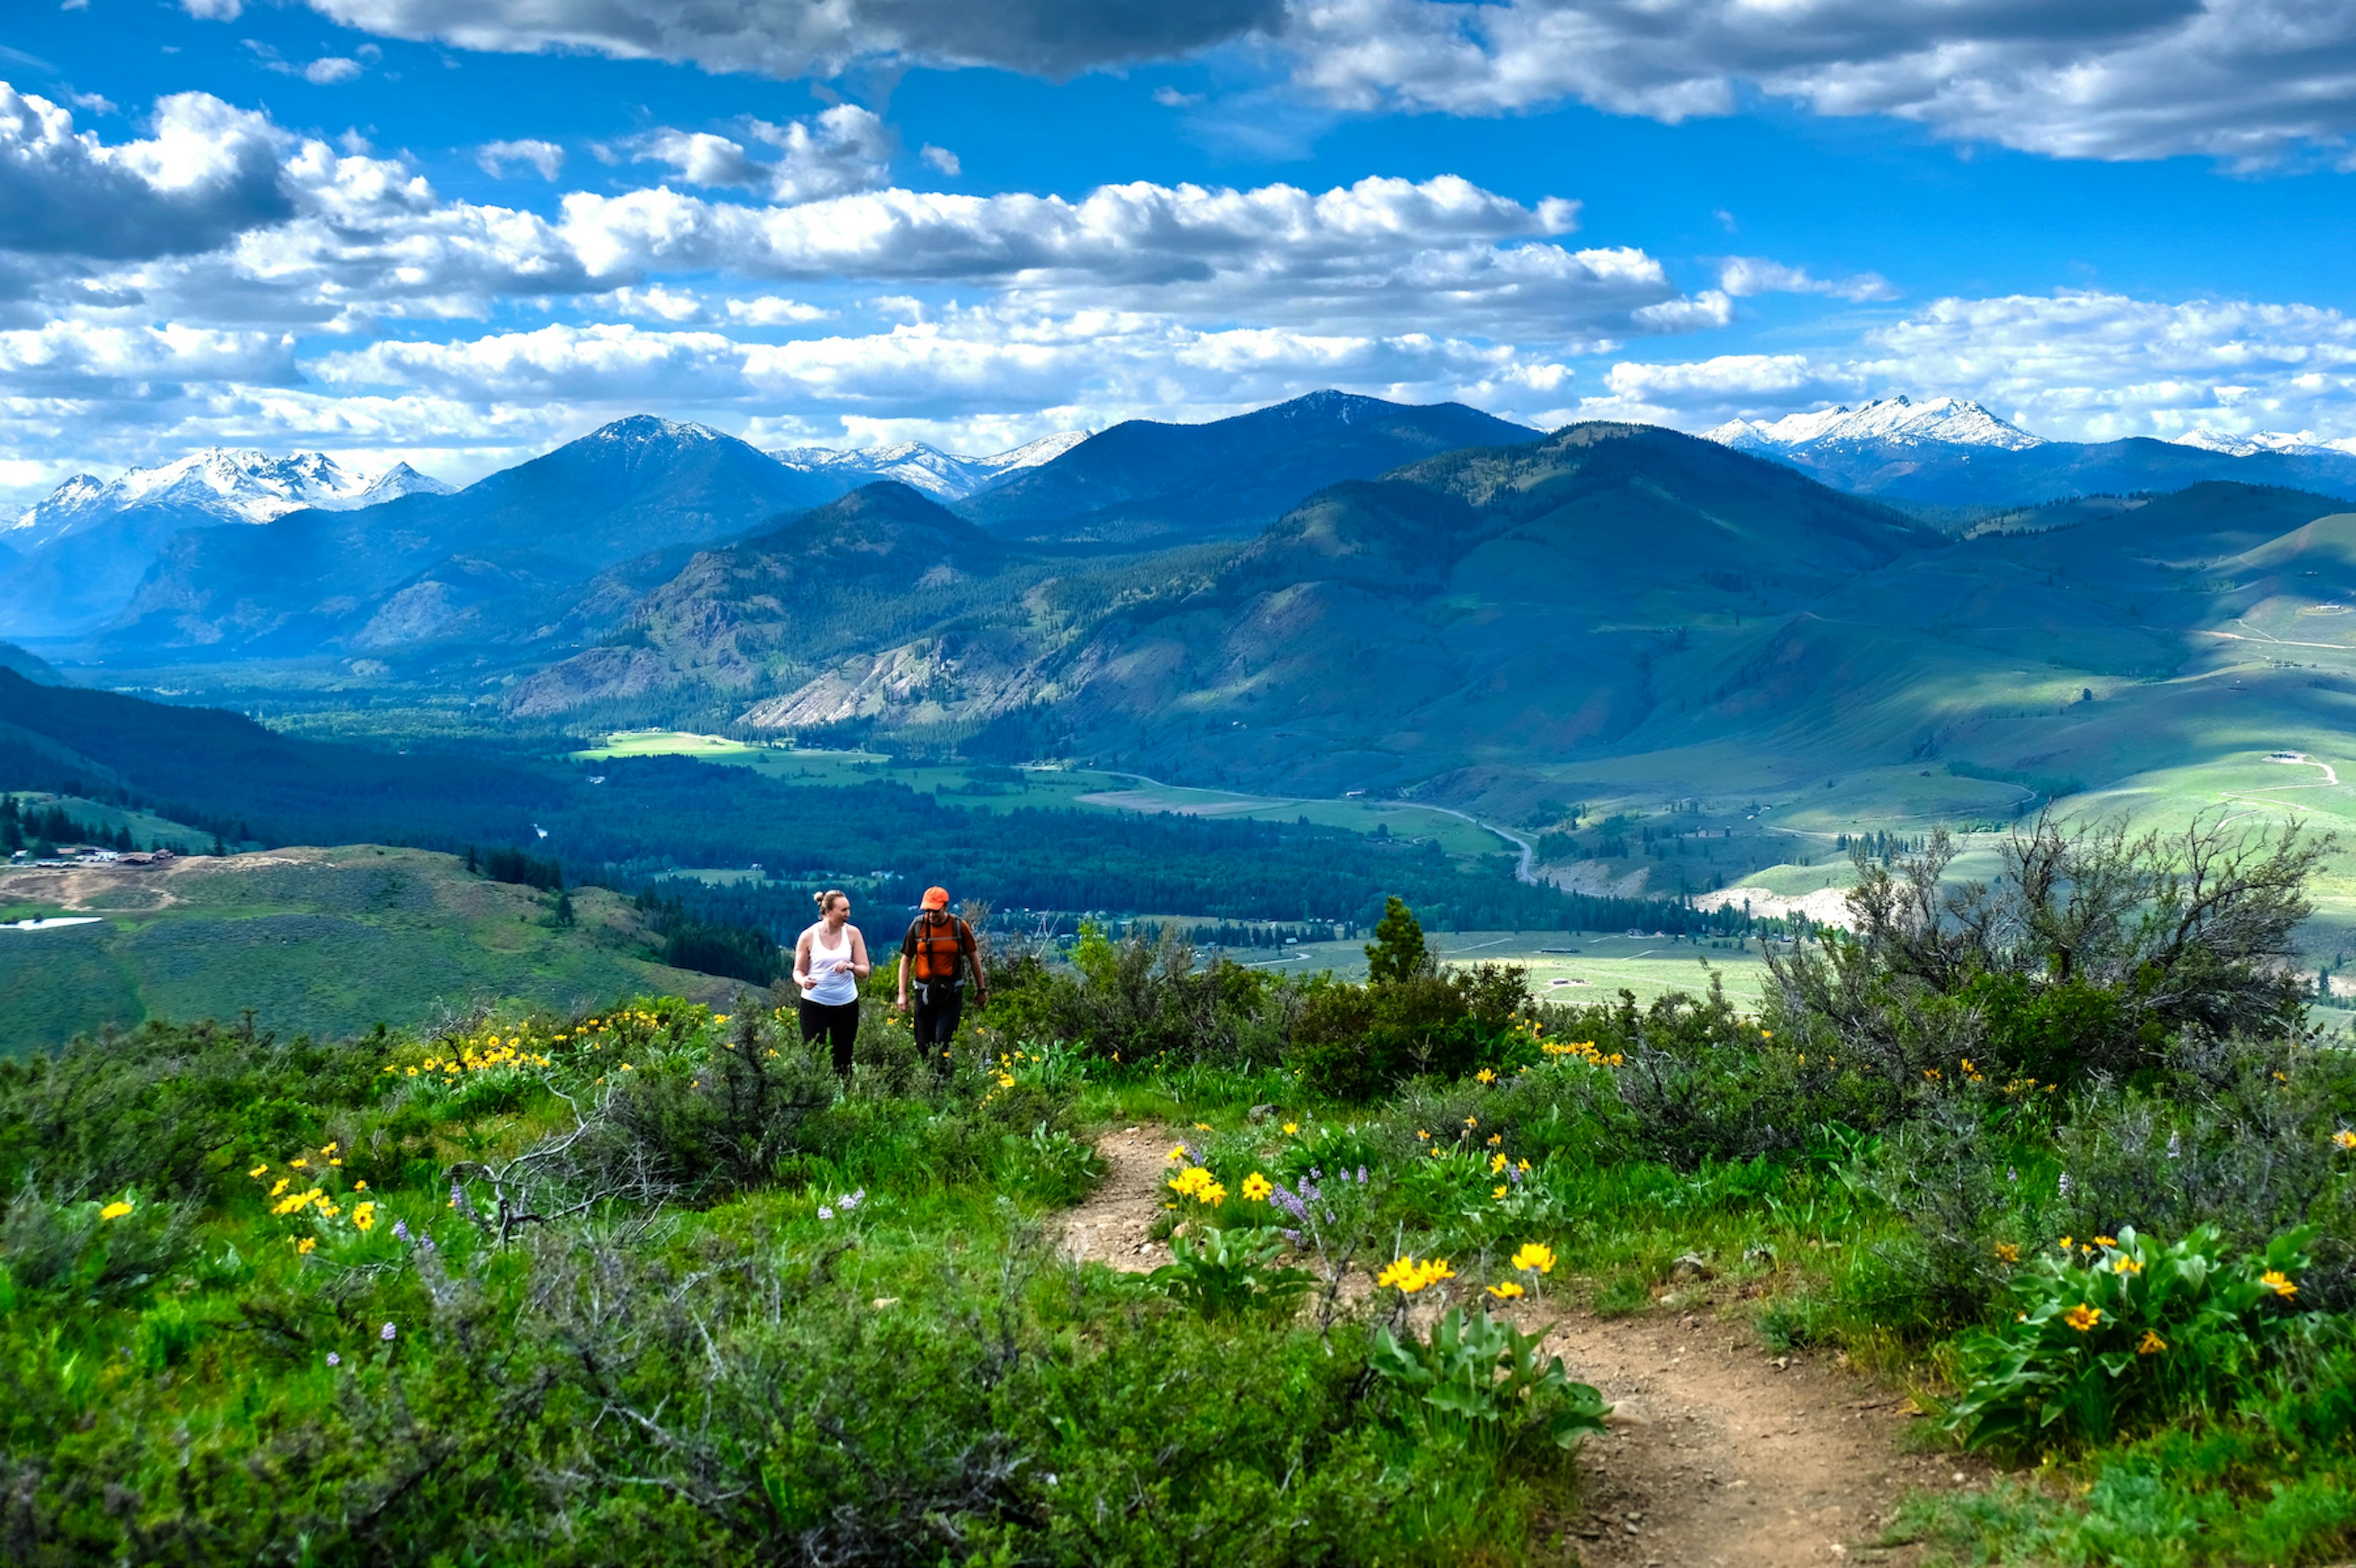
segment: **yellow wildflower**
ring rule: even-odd
[[[294,1243],[298,1254],[308,1254],[313,1252],[316,1244],[316,1238],[307,1236],[295,1239]]]
[[[2356,1150],[2356,1130],[2343,1128],[2334,1134],[2332,1141],[2336,1146],[2344,1150]]]
[[[1507,1195],[1511,1189],[1509,1184],[1499,1184],[1493,1189],[1493,1200],[1502,1201]]]
[[[265,1161],[258,1165],[248,1172],[249,1177],[257,1179],[267,1173],[270,1168]]]
[[[1538,1243],[1530,1243],[1524,1245],[1514,1253],[1510,1261],[1512,1267],[1517,1271],[1549,1274],[1557,1262],[1556,1256],[1548,1246]]]
[[[2106,1248],[2115,1247],[2117,1243],[2115,1237],[2102,1235],[2097,1235],[2092,1238],[2093,1243],[2095,1246]]]
[[[1419,1262],[1411,1257],[1400,1257],[1387,1266],[1377,1277],[1377,1287],[1396,1286],[1404,1294],[1412,1295],[1443,1280],[1456,1277],[1455,1272],[1446,1260],[1439,1259]]]
[[[2139,1275],[2143,1270],[2143,1265],[2132,1257],[2122,1255],[2114,1260],[2113,1273],[2123,1275]]]
[[[289,1161],[291,1167],[294,1168],[304,1168],[307,1167],[307,1161],[305,1157],[298,1157]]]
[[[1207,1124],[1197,1123],[1193,1125],[1194,1130],[1209,1132],[1214,1129]]]
[[[1526,1290],[1519,1283],[1509,1280],[1487,1286],[1488,1293],[1501,1299],[1510,1299],[1523,1296]]]
[[[2148,1355],[2163,1352],[2169,1348],[2167,1342],[2154,1330],[2147,1329],[2137,1346],[2138,1354]]]
[[[2280,1271],[2269,1270],[2261,1275],[2261,1284],[2278,1296],[2286,1299],[2296,1296],[2297,1285]]]
[[[1249,1175],[1242,1185],[1242,1194],[1247,1200],[1258,1201],[1266,1200],[1273,1190],[1272,1185],[1261,1173],[1255,1171]]]
[[[103,1221],[112,1221],[125,1216],[132,1212],[133,1207],[128,1201],[118,1200],[103,1207],[100,1212],[100,1218]]]
[[[1508,1167],[1508,1161],[1506,1157],[1500,1153],[1493,1157],[1490,1166],[1491,1174],[1502,1173]]]
[[[2008,1243],[1997,1243],[1994,1247],[1995,1254],[1999,1262],[2009,1264],[2019,1262],[2019,1251],[2018,1244]]]
[[[1493,1070],[1484,1067],[1476,1075],[1477,1081],[1484,1084],[1488,1084],[1495,1082],[1496,1074]]]
[[[1287,1136],[1295,1136],[1298,1132],[1298,1123],[1288,1121],[1282,1125],[1282,1132]]]
[[[2089,1331],[2101,1322],[2103,1315],[2101,1310],[2083,1302],[2064,1314],[2064,1321],[2072,1328],[2082,1333]]]
[[[290,1183],[290,1178],[281,1178],[272,1189],[268,1196],[274,1199],[283,1194]]]

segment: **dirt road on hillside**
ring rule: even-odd
[[[1828,1362],[1808,1358],[1769,1358],[1744,1323],[1720,1317],[1708,1306],[1603,1320],[1543,1303],[1516,1314],[1525,1329],[1545,1329],[1547,1349],[1561,1356],[1571,1377],[1594,1384],[1615,1407],[1611,1432],[1589,1442],[1580,1457],[1588,1480],[1584,1512],[1569,1527],[1569,1543],[1590,1568],[1781,1568],[1842,1562],[1911,1563],[1913,1553],[1871,1547],[1902,1493],[1984,1483],[1986,1466],[1945,1453],[1908,1451],[1909,1402]],[[1167,1153],[1177,1135],[1166,1127],[1141,1125],[1112,1132],[1098,1141],[1109,1174],[1088,1200],[1064,1216],[1066,1253],[1128,1271],[1146,1271],[1171,1260],[1168,1248],[1148,1235],[1162,1212]],[[1351,1297],[1366,1295],[1371,1283],[1356,1280]]]

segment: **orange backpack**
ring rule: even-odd
[[[958,976],[958,959],[965,947],[964,922],[944,912],[928,912],[920,919],[914,933],[912,976],[919,981],[937,982],[954,980]]]

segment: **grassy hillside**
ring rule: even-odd
[[[400,1029],[423,1028],[501,997],[544,1008],[599,1008],[618,996],[655,988],[719,1003],[735,984],[652,963],[653,940],[627,902],[600,889],[574,891],[575,925],[556,924],[552,896],[471,876],[453,856],[357,845],[184,859],[167,867],[0,870],[0,922],[72,915],[100,915],[100,923],[0,933],[0,1054],[61,1043],[79,1033],[134,1026],[147,1019],[233,1020],[251,1008],[259,1027],[325,1036],[361,1033],[380,1022]]]

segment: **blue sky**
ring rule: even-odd
[[[1414,400],[1456,398],[1541,426],[1606,415],[1697,428],[1894,393],[1971,397],[2046,436],[2288,430],[2356,440],[2355,8],[2305,0],[1209,0],[1181,9],[1125,0],[1043,0],[1019,10],[919,0],[27,0],[0,29],[0,496],[220,443],[328,450],[365,468],[398,458],[466,480],[632,411],[704,420],[767,445],[922,440],[974,452],[1127,417],[1207,419],[1325,385]]]

